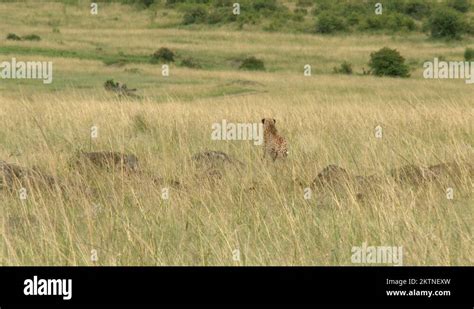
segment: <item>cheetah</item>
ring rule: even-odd
[[[276,120],[269,118],[263,118],[262,120],[264,131],[264,159],[267,154],[275,161],[278,157],[282,158],[287,157],[288,153],[287,140],[279,134],[275,126]]]
[[[0,160],[0,191],[2,188],[13,189],[15,182],[21,185],[32,184],[43,184],[52,188],[55,184],[59,184],[57,180],[53,176],[43,173],[39,169],[35,167],[31,169],[13,164],[8,163],[4,161]]]
[[[96,166],[110,168],[115,167],[119,167],[123,166],[127,171],[136,172],[139,170],[138,163],[138,159],[135,155],[131,154],[126,154],[115,152],[102,151],[100,152],[78,152],[76,155],[76,164],[84,162],[83,158],[88,162]]]

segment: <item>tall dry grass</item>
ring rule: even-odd
[[[0,194],[2,249],[1,264],[135,265],[349,265],[352,247],[363,243],[404,247],[404,265],[472,265],[472,180],[467,171],[453,182],[415,186],[397,184],[388,174],[390,169],[411,163],[425,165],[451,161],[472,162],[472,131],[473,109],[468,95],[444,96],[431,85],[404,93],[389,91],[396,84],[403,85],[407,81],[367,79],[378,85],[370,95],[335,94],[329,89],[299,95],[289,91],[277,97],[271,93],[187,102],[116,101],[108,97],[89,99],[78,93],[66,96],[40,95],[9,100],[1,99],[2,158],[29,167],[36,166],[62,180],[65,188],[31,188],[26,201],[19,200],[17,191]],[[211,125],[224,119],[235,122],[259,122],[263,116],[275,117],[281,133],[289,139],[291,155],[286,161],[262,162],[262,149],[249,141],[211,141]],[[329,164],[336,164],[357,175],[381,175],[381,188],[362,201],[358,199],[356,190],[314,190],[312,199],[304,200],[304,190],[322,168]],[[76,150],[111,150],[135,153],[140,161],[142,174],[128,175],[119,170],[109,172],[100,170],[80,171],[67,165]],[[222,150],[244,162],[245,167],[223,169],[222,179],[208,178],[191,160],[191,155],[205,149]],[[339,82],[349,88],[359,86],[357,82],[327,76],[320,83],[337,87]],[[99,138],[90,142],[89,131],[92,125],[99,126]],[[383,126],[383,139],[374,138],[375,125]],[[454,200],[446,199],[446,187],[454,187]],[[170,187],[170,200],[162,200],[163,187]],[[240,262],[234,261],[232,252],[237,249],[242,253]],[[304,87],[304,81],[296,79],[288,87]],[[423,91],[439,98],[437,102],[425,99]],[[98,262],[91,261],[91,250],[97,250]],[[164,179],[162,183],[153,182],[158,176]],[[270,84],[264,75],[260,82]],[[173,181],[179,181],[181,186],[173,186]]]
[[[431,182],[417,186],[397,183],[388,173],[391,169],[410,164],[425,166],[451,161],[473,164],[474,122],[472,87],[459,80],[422,80],[422,62],[440,55],[453,60],[461,59],[465,46],[472,45],[472,39],[448,43],[428,41],[422,34],[398,36],[375,35],[331,36],[299,35],[218,29],[199,30],[155,27],[172,25],[180,19],[171,12],[153,19],[142,11],[125,6],[101,4],[101,13],[95,17],[77,7],[36,1],[27,1],[20,3],[0,3],[0,33],[39,34],[41,42],[10,42],[1,37],[0,60],[54,61],[54,83],[47,87],[39,81],[3,80],[0,84],[0,160],[30,168],[34,167],[59,179],[57,186],[30,185],[26,201],[19,198],[19,187],[0,189],[0,265],[351,265],[351,248],[362,244],[403,247],[403,264],[408,265],[473,265],[473,178],[465,164],[460,173],[442,182]],[[262,149],[249,141],[211,141],[212,124],[223,119],[233,122],[258,122],[264,117],[276,118],[279,131],[289,140],[290,154],[286,161],[268,162],[262,160]],[[410,79],[398,79],[333,75],[332,68],[345,60],[353,64],[356,73],[367,67],[370,53],[384,46],[398,48],[413,70]],[[131,63],[124,67],[108,66],[89,55],[149,55],[163,45],[172,48],[180,57],[191,56],[206,66],[201,70],[189,70],[172,63],[170,78],[161,78],[161,67],[143,63]],[[68,163],[78,150],[90,151],[111,150],[137,154],[142,172],[128,175],[124,170],[78,169]],[[377,175],[376,189],[366,188],[362,200],[359,195],[361,189],[348,182],[337,188],[314,189],[311,200],[304,200],[304,191],[320,171],[329,164],[341,166],[354,175]],[[222,178],[206,176],[206,170],[191,162],[192,155],[206,149],[222,150],[243,162],[244,167],[225,167],[220,170]],[[103,91],[103,84],[110,77],[138,88],[141,100],[120,100]],[[231,66],[233,59],[250,55],[264,59],[267,72],[242,72]],[[77,58],[61,58],[60,50],[77,51]],[[302,71],[306,63],[312,64],[313,77],[304,77]],[[90,140],[90,130],[93,125],[99,127],[99,138]],[[375,138],[374,128],[379,125],[383,128],[383,138]],[[162,188],[170,188],[169,200],[162,200]],[[453,187],[453,200],[447,199],[446,191]],[[42,56],[35,54],[35,48],[47,50]],[[240,251],[240,261],[234,261],[235,249]],[[7,52],[9,48],[16,48],[24,54]]]

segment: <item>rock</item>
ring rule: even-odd
[[[339,184],[347,183],[351,178],[349,174],[345,169],[340,167],[336,165],[329,165],[323,169],[316,177],[312,182],[312,186],[319,188],[326,186],[333,186]]]
[[[228,155],[221,151],[217,151],[207,150],[196,154],[192,156],[192,160],[198,164],[201,165],[208,165],[212,166],[228,164],[235,165],[239,165],[243,166],[243,163],[236,159],[232,158]]]

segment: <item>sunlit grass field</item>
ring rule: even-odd
[[[461,60],[465,47],[474,47],[473,39],[451,42],[434,42],[421,35],[377,35],[323,36],[214,29],[192,29],[179,27],[172,11],[150,17],[148,12],[117,4],[101,5],[98,16],[90,16],[88,7],[29,1],[22,3],[0,3],[0,61],[53,61],[53,84],[45,85],[39,80],[0,80],[0,160],[43,171],[59,179],[61,186],[31,185],[26,200],[19,199],[18,188],[0,190],[0,265],[351,265],[351,247],[363,245],[403,247],[403,265],[473,265],[473,179],[468,169],[444,182],[431,182],[418,185],[396,183],[388,171],[409,164],[424,166],[453,161],[474,164],[474,88],[460,80],[426,80],[422,78],[423,62],[442,55],[448,60]],[[275,118],[280,133],[288,139],[290,154],[286,160],[262,160],[263,149],[249,141],[212,141],[212,124],[223,121],[259,123],[263,117]],[[354,175],[380,175],[378,189],[360,199],[350,182],[337,190],[331,188],[315,189],[310,200],[304,199],[304,193],[318,173],[329,164],[339,165]],[[79,170],[69,163],[77,151],[118,151],[137,155],[140,165],[140,173],[101,169]],[[360,74],[367,67],[370,53],[386,46],[398,49],[412,69],[409,79],[379,78]],[[221,150],[245,163],[241,166],[227,165],[219,169],[220,177],[209,175],[190,158],[203,150]],[[161,66],[147,63],[148,56],[164,45],[176,52],[178,61],[170,66],[170,77],[161,76]],[[105,81],[112,78],[126,83],[132,88],[138,88],[139,98],[119,98],[102,88]],[[264,60],[266,72],[240,71],[235,65],[235,59],[253,55]],[[17,42],[4,39],[10,31],[20,35],[34,33],[42,36],[39,42]],[[346,60],[353,64],[355,75],[332,74],[332,68]],[[202,70],[180,67],[179,60],[191,56],[202,64]],[[90,139],[91,126],[99,127],[98,139]],[[312,76],[303,76],[304,64],[312,65]],[[375,138],[375,127],[383,128],[383,138]],[[124,65],[113,65],[117,59],[132,59]],[[163,188],[169,188],[169,199],[162,199]],[[453,199],[447,199],[446,189],[453,188]]]

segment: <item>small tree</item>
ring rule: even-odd
[[[22,39],[19,36],[13,33],[9,33],[6,38],[8,40],[12,40],[19,41]]]
[[[466,48],[464,54],[465,61],[473,61],[474,59],[474,49],[470,48]]]
[[[152,63],[167,62],[174,62],[174,60],[175,54],[169,49],[165,47],[162,47],[152,55],[151,61]]]
[[[448,2],[448,6],[460,12],[465,13],[469,11],[469,9],[470,5],[469,0],[449,0]]]
[[[370,57],[371,57],[369,64],[372,74],[379,76],[409,77],[409,67],[405,64],[405,60],[396,49],[392,49],[385,47],[378,51],[371,53]]]
[[[346,26],[343,19],[333,14],[328,13],[324,12],[326,13],[321,13],[318,18],[316,25],[316,32],[320,33],[327,34],[339,31],[342,31],[346,29]]]
[[[206,22],[208,15],[208,14],[207,10],[202,7],[198,6],[190,9],[185,12],[182,23],[185,25],[198,23],[202,23]]]
[[[461,34],[466,30],[466,26],[461,17],[459,13],[454,10],[447,7],[434,11],[428,22],[430,31],[433,38],[442,38],[455,39],[459,38]]]

